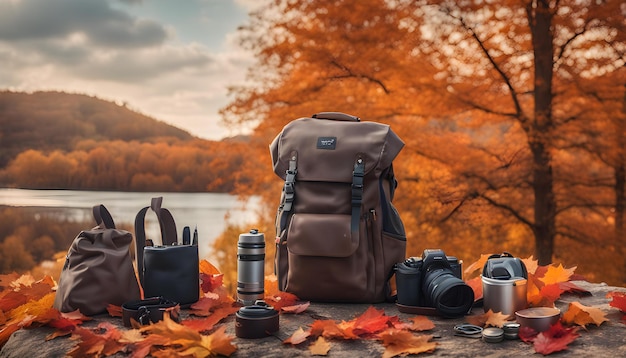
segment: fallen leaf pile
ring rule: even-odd
[[[225,333],[226,326],[218,324],[241,308],[223,285],[223,274],[207,261],[203,259],[200,264],[201,298],[189,308],[189,316],[178,323],[173,318],[178,314],[179,306],[165,314],[162,321],[145,326],[133,322],[133,329],[124,329],[105,321],[90,329],[81,325],[91,319],[78,312],[62,313],[53,308],[56,283],[49,275],[38,281],[29,275],[8,274],[0,276],[0,348],[7,342],[12,333],[23,328],[46,326],[56,329],[45,340],[51,340],[61,336],[69,336],[76,343],[67,356],[76,357],[88,357],[105,356],[120,353],[136,358],[148,356],[229,356],[238,349],[232,343],[233,337]],[[397,316],[387,316],[384,311],[371,307],[350,321],[316,320],[307,328],[300,328],[282,343],[297,346],[307,343],[311,355],[328,355],[332,347],[332,341],[347,341],[365,339],[378,341],[385,347],[383,358],[435,351],[437,343],[431,341],[432,336],[414,333],[431,330],[436,326],[425,316],[416,316],[402,322]],[[536,352],[546,355],[564,350],[579,336],[578,329],[602,325],[607,319],[604,311],[598,308],[585,306],[579,302],[571,302],[558,322],[547,331],[539,333],[523,328],[519,332],[520,338],[533,345]],[[541,266],[531,257],[523,260],[528,272],[527,299],[529,306],[541,306],[554,307],[554,303],[566,292],[582,295],[591,294],[571,281],[582,279],[574,273],[576,267],[568,268],[556,264]],[[306,311],[311,303],[300,301],[295,295],[280,291],[275,276],[270,275],[265,278],[265,301],[283,314],[298,314]],[[490,310],[486,313],[466,316],[467,322],[483,327],[502,327],[510,317]],[[626,322],[626,292],[611,292],[606,295],[610,305],[625,314],[622,320]],[[490,255],[484,255],[465,270],[466,277],[481,270]],[[474,291],[477,299],[482,297],[482,284],[479,276],[467,281]],[[110,305],[107,310],[112,317],[121,317],[121,307]]]
[[[53,307],[55,293],[52,289],[57,285],[49,275],[37,282],[29,275],[18,276],[17,274],[0,275],[0,348],[7,342],[11,334],[19,329],[45,325],[55,328],[55,331],[45,339],[49,340],[61,336],[69,335],[77,343],[67,354],[72,357],[87,357],[106,356],[122,352],[134,358],[150,355],[159,356],[176,356],[185,355],[200,356],[231,355],[237,348],[231,344],[233,337],[225,333],[225,327],[214,329],[217,323],[236,312],[240,307],[228,293],[222,283],[223,275],[204,259],[200,264],[200,269],[202,296],[191,308],[190,315],[194,316],[177,323],[166,313],[163,321],[146,326],[140,326],[134,322],[133,329],[120,329],[111,323],[103,322],[94,328],[85,328],[80,325],[90,319],[79,312],[61,313]],[[121,307],[109,305],[107,309],[110,315],[116,317],[121,316]]]
[[[431,341],[432,335],[415,335],[410,331],[426,331],[435,327],[432,321],[422,315],[411,318],[408,322],[402,322],[398,316],[387,316],[383,311],[370,306],[364,313],[349,321],[317,320],[312,323],[309,329],[305,330],[301,327],[282,343],[287,344],[298,345],[314,339],[309,346],[309,352],[313,355],[326,355],[332,348],[327,340],[346,340],[371,339],[381,341],[385,349],[383,354],[384,358],[400,355],[415,354],[435,351],[436,343]]]
[[[12,333],[22,328],[50,325],[58,330],[48,338],[51,339],[57,336],[69,334],[77,326],[89,319],[78,312],[61,313],[52,307],[55,295],[51,289],[57,285],[52,278],[47,276],[40,280],[36,281],[29,275],[18,276],[16,273],[5,275],[0,275],[0,318],[0,348],[7,342]]]
[[[533,344],[535,352],[545,355],[548,355],[552,353],[562,351],[567,349],[567,345],[573,342],[579,335],[577,332],[577,327],[564,328],[560,322],[558,322],[551,326],[549,330],[537,334],[534,330],[524,327],[520,329],[519,334],[520,338],[525,342]]]
[[[522,260],[528,272],[527,293],[527,301],[530,306],[539,307],[539,306],[550,307],[554,306],[554,302],[558,300],[563,293],[567,292],[581,294],[591,294],[588,292],[570,281],[575,279],[579,280],[584,278],[574,275],[576,267],[568,268],[564,268],[561,264],[557,265],[553,264],[545,266],[539,266],[536,260],[532,256]],[[490,255],[481,255],[478,261],[474,262],[463,271],[467,277],[476,276],[466,281],[469,286],[473,289],[475,296],[475,301],[483,297],[481,274],[482,270]]]
[[[546,355],[566,349],[568,344],[574,341],[579,335],[577,331],[578,327],[585,328],[592,324],[598,326],[607,321],[605,312],[598,308],[585,306],[579,302],[571,302],[563,313],[560,320],[547,331],[539,333],[527,328],[521,328],[519,335],[522,340],[532,344],[536,352]],[[523,260],[528,273],[527,292],[527,302],[530,307],[554,307],[557,300],[566,292],[582,295],[592,294],[571,281],[584,279],[574,274],[576,267],[566,268],[561,264],[554,264],[543,266],[539,266],[532,256]],[[489,310],[485,314],[468,316],[465,318],[469,323],[483,327],[491,326],[496,327],[502,327],[509,317],[503,314]],[[484,266],[490,255],[481,255],[480,259],[467,267],[464,273],[469,276],[480,270],[478,276],[466,281],[475,292],[475,297],[482,298],[482,283],[480,275]],[[614,300],[610,304],[626,313],[626,293],[612,292],[606,296]],[[563,327],[563,324],[574,327]]]

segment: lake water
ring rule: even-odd
[[[33,190],[0,188],[0,205],[23,207],[32,207],[55,208],[59,210],[59,214],[67,218],[78,220],[92,220],[91,208],[95,205],[102,204],[107,208],[118,226],[122,223],[133,225],[135,216],[140,209],[150,205],[151,198],[161,196],[163,197],[162,207],[167,208],[172,214],[175,220],[180,240],[184,226],[189,226],[192,232],[197,227],[199,238],[199,253],[201,258],[210,259],[212,242],[222,233],[228,223],[243,225],[251,225],[256,219],[256,211],[258,207],[258,201],[253,199],[246,203],[239,201],[236,196],[219,193],[165,193],[135,192],[82,191],[70,190]],[[149,209],[146,216],[146,236],[156,242],[160,241],[160,234],[154,213]]]

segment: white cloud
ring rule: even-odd
[[[94,95],[101,98],[127,104],[131,108],[189,131],[194,135],[211,139],[237,134],[220,127],[218,110],[228,103],[227,87],[243,82],[247,69],[252,63],[251,55],[239,47],[231,34],[223,33],[224,45],[218,49],[210,48],[200,41],[183,40],[174,25],[162,22],[155,18],[145,18],[112,6],[115,2],[107,1],[60,0],[24,0],[18,1],[0,0],[0,76],[0,86],[18,91],[57,90]],[[257,1],[236,0],[239,5],[251,10]],[[140,11],[143,3],[139,1],[125,1],[132,4],[134,11]],[[202,2],[184,1],[181,6],[197,5]]]

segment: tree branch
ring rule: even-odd
[[[520,104],[517,98],[517,93],[513,85],[508,77],[495,60],[490,54],[489,51],[482,40],[479,37],[472,27],[468,25],[463,17],[453,15],[449,9],[446,9],[446,13],[451,17],[459,21],[462,27],[469,32],[476,42],[487,59],[500,76],[509,90],[515,109],[515,117],[519,120],[523,122],[525,117],[522,114],[523,112]]]
[[[336,60],[331,60],[331,64],[343,71],[347,72],[347,75],[337,76],[331,76],[330,79],[351,78],[362,78],[366,79],[371,82],[378,84],[383,90],[386,94],[390,94],[390,92],[384,84],[383,82],[371,76],[366,75],[362,74],[356,74],[350,69],[346,66],[338,63]]]

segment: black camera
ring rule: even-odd
[[[440,249],[428,249],[423,252],[422,258],[411,257],[396,266],[397,303],[404,306],[425,307],[435,308],[440,315],[447,317],[455,317],[467,314],[470,310],[474,301],[474,291],[461,278],[461,264],[456,257],[448,256]]]

